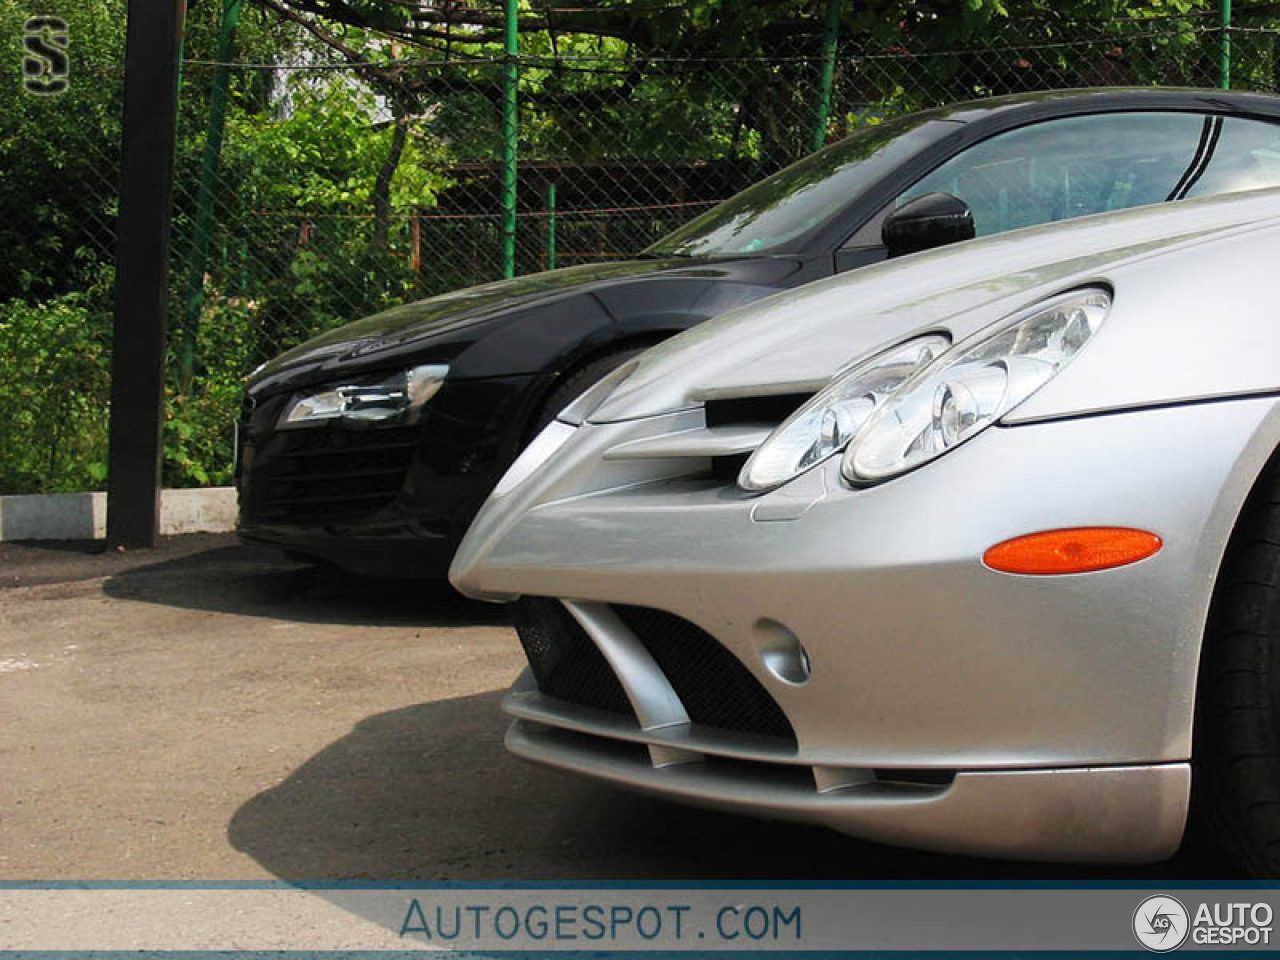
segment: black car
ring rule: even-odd
[[[575,396],[634,354],[688,327],[772,293],[938,243],[1125,207],[1280,184],[1280,98],[1245,93],[1147,89],[1054,92],[995,99],[918,113],[865,129],[758,183],[692,221],[628,262],[580,266],[480,286],[385,311],[315,338],[256,370],[248,384],[239,435],[238,477],[241,536],[368,575],[443,577],[453,552],[483,500],[522,447]]]

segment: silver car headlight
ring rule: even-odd
[[[417,366],[385,378],[329,387],[312,393],[295,396],[283,411],[278,425],[282,428],[297,427],[335,420],[358,423],[373,423],[392,421],[411,424],[417,421],[423,406],[442,386],[449,369],[444,363]]]
[[[1058,296],[1019,313],[998,325],[998,330],[972,345],[962,344],[900,386],[893,396],[877,409],[847,449],[841,466],[846,479],[857,485],[887,480],[928,462],[974,436],[1012,410],[1060,372],[1099,329],[1113,301],[1109,290],[1093,287]]]
[[[847,369],[781,424],[750,457],[739,474],[738,484],[748,491],[765,491],[788,482],[845,447],[869,419],[872,413],[890,397],[896,389],[920,370],[927,367],[950,347],[950,338],[944,334],[930,334],[901,343]]]

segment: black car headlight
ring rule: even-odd
[[[294,428],[335,420],[349,423],[372,424],[387,422],[411,424],[417,421],[425,404],[441,388],[449,369],[446,364],[427,364],[391,375],[322,388],[313,392],[295,395],[283,411],[278,424],[279,428]]]

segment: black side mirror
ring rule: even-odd
[[[948,193],[934,192],[913,199],[888,215],[882,224],[882,242],[891,258],[975,238],[975,227],[971,210],[964,201]]]

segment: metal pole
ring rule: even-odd
[[[175,81],[175,85],[180,97],[183,81],[183,70],[185,59],[186,26],[187,0],[179,0],[180,11],[179,16],[179,42],[177,76]],[[175,112],[178,107],[175,102]]]
[[[834,68],[842,9],[844,0],[828,0],[826,25],[823,42],[822,62],[811,147],[813,151],[821,149],[825,143],[834,73]]]
[[[239,190],[238,203],[239,220],[242,230],[238,244],[238,292],[240,297],[246,300],[250,297],[248,240],[245,232],[248,222],[244,192]]]
[[[204,281],[214,220],[215,191],[229,95],[230,62],[234,56],[235,35],[242,10],[242,0],[226,0],[223,11],[210,100],[210,105],[197,199],[187,289],[181,333],[177,351],[180,389],[185,392],[192,378],[200,315],[204,299]]]
[[[154,546],[159,526],[161,434],[163,425],[166,309],[173,159],[175,147],[181,4],[176,1],[128,0],[119,208],[116,227],[114,312],[108,486],[107,543],[123,547]]]
[[[504,0],[505,45],[503,96],[503,184],[502,188],[503,236],[503,275],[507,278],[515,276],[516,238],[517,169],[517,151],[518,15],[518,0]]]
[[[1232,13],[1232,0],[1220,0],[1220,87],[1225,90],[1231,89],[1231,35]]]
[[[546,243],[546,250],[547,270],[556,270],[556,186],[555,182],[548,182],[546,189],[547,222]]]

